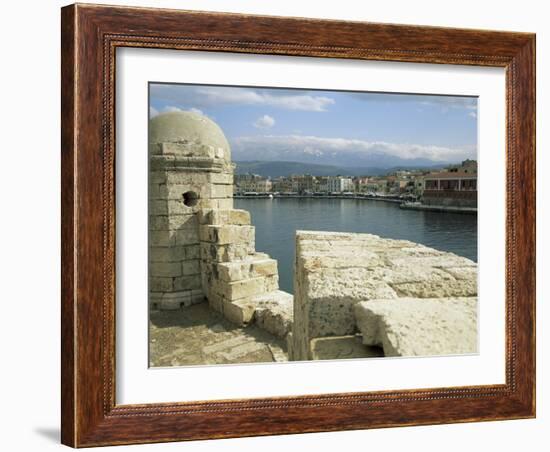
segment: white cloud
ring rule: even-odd
[[[326,111],[329,106],[335,103],[334,99],[326,96],[311,94],[306,91],[279,90],[275,89],[266,90],[260,89],[232,87],[214,87],[183,85],[153,84],[150,89],[150,94],[153,99],[170,103],[174,105],[187,106],[192,105],[198,108],[203,108],[222,105],[252,105],[267,106],[291,110],[313,111],[318,112]]]
[[[202,115],[205,115],[202,110],[192,107],[194,108],[190,108],[189,111],[195,113]]]
[[[177,112],[183,111],[187,111],[195,113],[202,115],[207,116],[203,111],[197,108],[195,108],[183,109],[176,106],[173,106],[169,105],[162,108],[160,112],[156,109],[154,107],[150,107],[150,118],[152,118],[162,113]]]
[[[476,146],[452,147],[403,143],[396,143],[381,141],[368,141],[356,139],[340,138],[330,138],[300,135],[265,135],[261,136],[240,137],[232,140],[233,155],[235,160],[257,160],[259,149],[264,160],[314,161],[324,163],[348,165],[353,164],[367,164],[374,161],[423,160],[436,163],[441,162],[457,162],[467,158],[476,158]]]
[[[307,94],[274,94],[239,88],[202,88],[197,91],[204,97],[204,101],[210,104],[234,104],[257,105],[263,105],[292,110],[317,111],[318,112],[325,111],[328,106],[335,103],[334,99],[324,96],[314,96]]]
[[[275,123],[275,119],[272,117],[266,114],[258,118],[254,123],[254,127],[259,128],[272,128]]]
[[[163,114],[164,113],[169,112],[174,112],[183,111],[181,108],[173,106],[167,106],[162,109]]]
[[[470,111],[468,114],[468,116],[473,117],[471,118],[477,119],[477,112],[475,111]]]

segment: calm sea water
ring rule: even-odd
[[[235,199],[235,208],[248,210],[251,214],[253,224],[256,228],[256,251],[265,252],[278,261],[280,284],[282,290],[293,293],[293,269],[295,246],[295,230],[306,230],[371,233],[386,238],[410,240],[439,250],[452,252],[477,262],[477,215],[470,215],[404,210],[400,209],[397,203],[368,200],[339,199]]]

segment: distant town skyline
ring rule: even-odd
[[[477,97],[308,90],[268,88],[169,84],[151,83],[149,113],[150,118],[164,112],[183,110],[201,113],[213,119],[222,129],[231,144],[233,161],[290,161],[344,166],[387,167],[405,165],[428,165],[442,163],[456,163],[466,159],[477,159]]]

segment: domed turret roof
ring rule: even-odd
[[[174,112],[161,113],[150,120],[149,137],[149,144],[172,142],[184,142],[200,144],[211,146],[216,150],[223,149],[223,155],[226,160],[230,160],[230,147],[226,138],[220,127],[213,121],[205,116],[194,112],[186,111],[178,111]]]

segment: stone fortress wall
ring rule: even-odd
[[[210,308],[235,324],[243,326],[255,322],[259,327],[280,338],[287,339],[289,360],[329,359],[357,357],[473,353],[477,351],[477,266],[471,260],[406,241],[384,239],[373,235],[298,231],[296,239],[295,296],[279,290],[277,263],[266,254],[255,251],[255,230],[247,211],[233,209],[233,169],[229,145],[220,128],[208,118],[191,112],[173,112],[159,115],[150,121],[149,230],[149,302],[152,309],[170,310],[183,308],[195,303],[208,302]]]
[[[376,353],[371,349],[357,347],[355,343],[360,337],[363,344],[370,347],[381,347],[385,356],[418,356],[475,353],[477,349],[477,265],[469,259],[404,240],[385,239],[371,234],[296,231],[295,293],[293,327],[289,347],[289,359],[294,360],[316,359],[319,354],[326,355],[325,349],[341,352],[346,350],[358,357]]]

